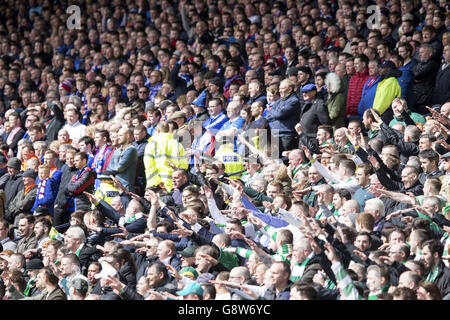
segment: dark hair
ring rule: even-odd
[[[91,148],[95,148],[95,143],[93,138],[89,136],[85,136],[81,137],[78,141],[78,143],[83,142],[87,145],[91,145]]]
[[[423,251],[423,248],[428,247],[430,251],[432,254],[437,253],[438,253],[439,258],[441,258],[443,253],[444,247],[442,243],[438,240],[436,239],[432,239],[424,242],[421,247]]]
[[[295,283],[291,288],[291,290],[295,288],[300,294],[308,300],[319,300],[319,296],[318,293],[314,287],[310,285],[301,284],[299,283]]]
[[[87,161],[88,161],[88,155],[84,152],[78,152],[74,155],[76,156],[74,157],[79,156],[83,159]]]
[[[419,157],[422,158],[427,159],[431,162],[433,162],[437,165],[439,161],[439,154],[435,152],[435,151],[431,149],[426,149],[428,150],[424,150],[419,153]]]
[[[41,269],[42,274],[46,277],[48,282],[53,285],[58,285],[59,280],[58,278],[53,272],[50,268],[51,267],[45,267]]]

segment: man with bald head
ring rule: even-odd
[[[106,171],[104,171],[104,175],[110,174],[116,176],[118,180],[122,183],[127,190],[134,192],[135,188],[134,186],[135,184],[137,160],[138,157],[136,148],[132,144],[133,132],[128,128],[121,128],[118,133],[118,148],[114,150],[114,153],[108,166]]]
[[[307,167],[307,163],[303,154],[303,151],[299,149],[294,149],[289,153],[288,158],[289,163],[288,168],[289,172],[293,178],[294,182],[298,180],[295,178],[297,173],[302,169]]]
[[[229,120],[225,122],[216,135],[216,141],[219,141],[223,137],[230,137],[227,141],[232,142],[230,141],[235,141],[235,138],[240,131],[244,127],[245,119],[240,116],[240,112],[242,108],[241,102],[237,100],[232,100],[228,105],[226,109],[227,115]],[[237,145],[234,143],[235,147]]]

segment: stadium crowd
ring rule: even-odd
[[[450,300],[450,12],[446,0],[285,0],[281,1],[199,0],[57,1],[41,0],[0,1],[0,298],[9,300]]]

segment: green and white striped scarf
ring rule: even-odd
[[[291,271],[291,275],[290,279],[293,283],[294,282],[298,280],[302,277],[307,265],[311,259],[314,255],[314,252],[311,252],[308,256],[301,264],[297,262],[296,262]]]

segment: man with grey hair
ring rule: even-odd
[[[419,60],[417,64],[410,69],[415,80],[413,89],[415,101],[415,105],[410,109],[421,114],[426,114],[427,112],[426,106],[430,105],[433,93],[433,89],[435,85],[436,76],[439,68],[439,62],[433,58],[434,53],[433,48],[430,44],[424,43],[419,47]]]
[[[248,284],[251,279],[251,275],[247,267],[243,266],[238,266],[231,269],[229,276],[229,281],[232,282],[239,284]],[[232,293],[231,296],[231,300],[244,300],[241,296],[236,293]]]
[[[398,282],[398,286],[396,287],[405,287],[415,291],[417,290],[419,282],[421,281],[421,277],[417,272],[411,271],[404,271],[400,276]]]
[[[314,253],[311,246],[309,241],[307,237],[302,237],[295,241],[293,245],[293,249],[291,263],[291,270],[290,281],[294,282],[301,280],[302,283],[311,283],[315,274],[316,274],[318,270],[322,269],[318,258]]]
[[[385,206],[383,202],[383,201],[378,198],[374,198],[366,201],[364,211],[371,214],[374,218],[375,222],[374,231],[381,231],[383,228],[386,221],[385,218]]]
[[[72,226],[65,232],[64,242],[70,251],[70,252],[75,254],[79,258],[80,262],[81,273],[86,276],[89,265],[93,262],[98,260],[103,254],[94,247],[92,247],[86,243],[86,235],[84,231],[81,227],[77,226]]]

